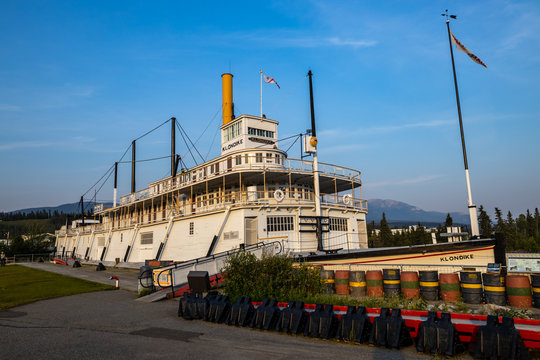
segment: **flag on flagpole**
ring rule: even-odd
[[[483,61],[481,60],[474,54],[469,50],[456,38],[454,34],[450,31],[451,36],[451,40],[458,50],[464,52],[475,62],[487,68],[487,67]]]
[[[280,89],[280,87],[276,81],[272,78],[264,74],[263,75],[265,83],[272,83],[276,84],[279,89]]]

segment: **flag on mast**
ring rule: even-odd
[[[264,74],[263,75],[265,83],[272,83],[276,84],[279,89],[280,89],[280,87],[276,81],[272,78]]]
[[[481,60],[474,54],[469,50],[456,38],[454,34],[450,31],[452,43],[455,45],[458,50],[464,52],[475,62],[487,68],[487,67],[483,61]]]

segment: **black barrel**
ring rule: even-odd
[[[321,280],[322,278],[324,292],[325,294],[330,295],[335,293],[335,288],[334,271],[332,270],[321,270],[320,275],[321,273]]]
[[[482,276],[483,280],[484,290],[485,299],[487,304],[493,304],[502,306],[506,305],[505,280],[504,276],[496,274],[483,273]]]
[[[351,271],[349,281],[350,292],[351,296],[356,297],[361,297],[366,296],[367,285],[366,280],[366,276],[365,271]]]
[[[420,294],[422,298],[429,301],[433,301],[438,299],[439,292],[438,271],[419,271]]]
[[[399,296],[401,291],[400,280],[400,269],[383,269],[383,285],[384,295],[393,296]]]
[[[533,304],[535,308],[540,308],[540,274],[532,274],[531,277],[531,283],[533,295]]]
[[[481,304],[483,292],[482,291],[482,280],[480,272],[475,272],[462,271],[460,274],[461,287],[462,291],[462,296],[465,303],[470,304]]]

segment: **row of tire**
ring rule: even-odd
[[[484,303],[504,306],[508,304],[515,307],[529,307],[534,306],[540,308],[540,275],[531,275],[531,279],[525,275],[505,275],[465,271],[459,273],[438,273],[438,271],[400,271],[400,269],[384,269],[382,270],[359,271],[337,270],[321,270],[321,275],[327,294],[350,295],[354,297],[377,297],[401,295],[408,299],[421,298],[429,301],[440,300],[447,302],[455,302],[461,299],[467,304],[478,304]]]
[[[232,326],[238,326],[317,338],[369,344],[397,349],[415,344],[418,352],[451,356],[457,355],[465,350],[464,344],[460,341],[458,333],[451,321],[450,313],[441,313],[440,319],[435,312],[429,312],[427,319],[419,325],[417,338],[414,342],[399,309],[380,308],[380,315],[371,321],[364,306],[348,306],[346,313],[338,317],[332,305],[316,304],[314,311],[306,311],[303,301],[290,301],[282,310],[275,299],[265,299],[260,306],[254,307],[250,297],[239,297],[235,303],[230,304],[228,296],[210,292],[205,298],[200,294],[185,292],[179,303],[178,316],[188,320],[200,319],[211,322],[222,323]],[[477,345],[469,350],[478,358],[528,359],[528,353],[511,318],[504,317],[500,325],[497,316],[489,316],[485,326],[479,327]]]

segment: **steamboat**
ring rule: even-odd
[[[292,159],[279,146],[277,121],[264,116],[234,115],[232,74],[222,74],[223,118],[221,127],[221,156],[189,169],[178,172],[178,157],[175,150],[175,119],[171,118],[171,172],[169,176],[149,184],[145,189],[135,191],[135,142],[132,143],[132,192],[116,199],[116,178],[113,205],[97,204],[94,208],[94,221],[77,221],[56,231],[56,247],[58,256],[76,258],[91,263],[137,267],[149,260],[183,262],[212,257],[235,249],[255,247],[259,244],[279,244],[279,251],[297,256],[299,260],[325,266],[374,266],[378,264],[414,264],[438,266],[484,266],[495,261],[495,241],[491,239],[395,248],[369,249],[366,223],[367,203],[362,196],[361,172],[347,167],[318,162],[317,143],[310,70],[311,130],[303,139],[303,152],[312,155],[312,160]]]

